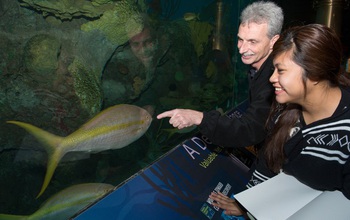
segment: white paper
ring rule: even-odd
[[[235,195],[235,197],[257,220],[283,220],[287,219],[303,207],[305,206],[321,194],[324,192],[315,190],[301,183],[292,176],[282,173],[260,184]]]
[[[287,219],[290,220],[310,219],[325,220],[335,219],[338,220],[350,220],[350,201],[339,191],[329,192],[331,191],[325,191],[311,202],[305,206],[300,210],[289,218]]]

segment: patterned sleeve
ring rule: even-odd
[[[266,162],[262,153],[259,153],[258,157],[255,163],[252,167],[252,171],[253,171],[250,179],[246,186],[248,188],[250,188],[263,182],[277,175],[268,168]]]

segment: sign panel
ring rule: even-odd
[[[245,185],[248,180],[248,168],[235,157],[226,152],[224,148],[214,145],[202,135],[198,134],[180,144],[149,167],[141,171],[115,189],[115,190],[104,198],[72,219],[78,220],[95,219],[113,219],[117,220],[130,219],[156,220],[158,219],[177,220],[204,219],[202,220],[215,219],[244,219],[240,217],[227,216],[220,210],[216,207],[212,206],[209,196],[212,191],[222,192],[227,195],[231,196],[245,189]]]

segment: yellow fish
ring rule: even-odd
[[[43,220],[64,220],[68,219],[84,208],[97,200],[105,195],[110,191],[113,190],[114,186],[109,184],[99,183],[86,183],[74,185],[62,190],[51,197],[41,205],[37,211],[30,215],[21,215],[0,214],[0,220],[14,220],[18,219]]]
[[[110,149],[119,149],[124,147],[137,140],[146,132],[150,125],[153,117],[144,109],[134,105],[121,104],[105,109],[73,133],[65,137],[61,137],[50,133],[30,124],[17,121],[8,121],[8,122],[22,127],[38,139],[38,141],[42,143],[48,155],[47,169],[44,181],[41,189],[37,197],[39,197],[45,190],[48,185],[59,162],[66,153],[74,151],[94,152],[98,152]]]
[[[183,17],[185,21],[193,21],[191,20],[198,21],[199,19],[199,14],[191,13],[185,13]]]
[[[197,126],[193,125],[193,126],[182,128],[184,129],[172,128],[166,129],[162,129],[162,131],[164,131],[168,133],[168,139],[173,136],[173,135],[177,133],[179,134],[183,134],[191,132],[197,128]]]

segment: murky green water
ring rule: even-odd
[[[215,24],[217,6],[216,1],[193,1],[184,5],[182,1],[162,1],[162,7],[155,1],[121,1],[72,1],[68,6],[56,0],[48,8],[45,4],[53,1],[26,1],[0,0],[0,56],[0,213],[23,215],[29,215],[37,210],[43,202],[57,192],[70,186],[83,183],[108,183],[116,186],[147,166],[181,142],[195,133],[196,129],[186,132],[172,132],[168,120],[158,120],[154,117],[163,111],[175,108],[188,108],[202,111],[221,108],[225,111],[246,98],[247,88],[245,74],[247,68],[240,63],[236,50],[235,41],[238,18],[237,14],[243,6],[242,2],[237,5],[229,1],[225,3],[222,30],[217,30]],[[142,107],[150,105],[153,109],[153,122],[142,137],[123,148],[111,150],[105,149],[98,153],[82,152],[69,152],[60,160],[46,189],[40,197],[36,198],[44,181],[48,160],[48,155],[43,146],[36,138],[23,129],[5,121],[14,120],[29,123],[53,134],[64,137],[72,133],[102,110],[118,104],[129,104]],[[222,45],[218,48],[212,43],[219,41]],[[82,5],[87,5],[90,11],[82,10]]]

